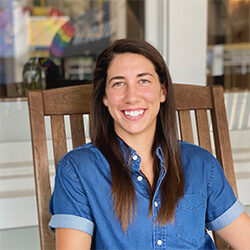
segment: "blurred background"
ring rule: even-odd
[[[59,0],[0,0],[0,249],[40,249],[37,220],[30,132],[27,99],[27,90],[32,89],[48,89],[90,83],[96,58],[103,49],[116,39],[123,38],[145,39],[159,50],[168,64],[173,82],[203,85],[223,85],[225,93],[225,98],[239,197],[249,212],[250,208],[250,129],[250,0]],[[54,177],[53,161],[51,159],[51,182]],[[48,147],[52,157],[51,141],[49,138]],[[51,138],[49,126],[46,133]],[[87,117],[83,117],[87,125]],[[69,124],[66,116],[65,123]]]

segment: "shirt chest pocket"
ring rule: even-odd
[[[204,237],[205,229],[205,197],[201,194],[186,194],[178,203],[176,210],[176,224],[177,238],[189,243],[196,244]]]

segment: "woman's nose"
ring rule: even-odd
[[[125,102],[128,103],[136,103],[139,99],[139,93],[137,87],[136,89],[136,85],[132,84],[134,85],[129,85],[128,83],[125,93]]]

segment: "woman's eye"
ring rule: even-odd
[[[149,80],[145,79],[141,79],[140,78],[139,83],[145,84],[149,83]]]
[[[115,82],[115,84],[114,82],[112,86],[115,87],[119,87],[124,85],[124,82]]]

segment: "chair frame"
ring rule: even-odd
[[[32,144],[36,194],[41,248],[42,250],[55,249],[55,237],[48,227],[50,216],[48,208],[51,194],[49,166],[45,125],[44,116],[51,116],[51,125],[55,167],[58,161],[67,151],[64,119],[63,115],[70,115],[70,120],[73,148],[81,145],[85,143],[84,127],[82,114],[89,114],[91,101],[92,85],[82,85],[41,91],[28,91],[28,98]],[[193,134],[190,110],[195,110],[195,114],[199,145],[212,153],[209,125],[207,114],[207,110],[211,110],[211,116],[216,156],[223,168],[226,177],[232,187],[235,194],[237,197],[237,191],[234,171],[232,154],[224,100],[223,88],[218,86],[211,87],[182,84],[173,84],[174,96],[179,119],[181,140],[193,143]],[[230,247],[214,233],[214,237],[217,248],[222,249]]]

